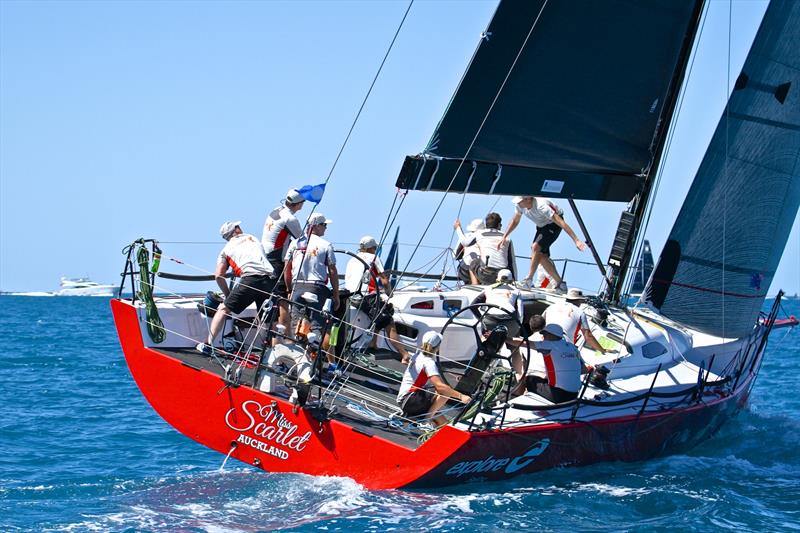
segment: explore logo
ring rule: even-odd
[[[270,446],[263,441],[269,441],[289,449],[302,452],[311,437],[311,430],[302,435],[296,435],[299,426],[289,420],[272,405],[263,406],[257,401],[249,400],[242,403],[240,410],[240,416],[235,416],[237,408],[232,408],[225,414],[225,422],[233,431],[244,432],[251,431],[257,436],[264,440],[262,441],[241,435],[238,441],[282,459],[288,458],[288,454],[284,451]]]
[[[550,439],[546,438],[537,442],[521,455],[516,457],[508,458],[496,458],[492,456],[482,460],[459,462],[447,470],[446,475],[459,477],[469,474],[478,474],[503,471],[507,474],[513,474],[525,468],[534,462],[535,458],[542,454],[550,444]]]

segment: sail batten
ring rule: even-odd
[[[671,232],[649,284],[645,299],[664,315],[700,331],[722,337],[740,337],[752,331],[780,259],[800,204],[800,75],[800,3],[788,0],[773,0],[769,6],[725,110]]]
[[[568,190],[581,191],[575,198],[620,201],[629,201],[641,188],[643,176],[652,165],[661,126],[666,123],[665,110],[687,36],[692,31],[698,10],[697,0],[575,0],[570,2],[539,0],[504,0],[498,7],[468,69],[423,154],[406,158],[396,185],[401,188],[416,189],[418,184],[411,176],[430,158],[461,162],[514,167],[514,173],[505,173],[494,185],[494,194],[535,194],[545,196],[565,196],[561,190],[543,188],[545,180],[561,181]],[[433,190],[463,191],[464,180],[445,172],[434,180],[419,180]],[[489,193],[490,185],[473,184],[470,193]]]

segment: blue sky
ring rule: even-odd
[[[328,172],[408,3],[404,2],[21,2],[2,0],[0,4],[0,290],[54,290],[60,276],[89,276],[100,282],[116,282],[123,265],[122,247],[140,235],[163,240],[165,254],[186,264],[163,262],[162,270],[187,273],[211,270],[222,243],[217,232],[223,220],[240,219],[245,230],[260,236],[263,220],[289,187],[321,182]],[[496,6],[494,1],[453,2],[416,2],[337,167],[319,209],[334,220],[327,237],[344,248],[365,233],[379,235],[395,193],[394,182],[404,157],[424,148]],[[663,187],[647,233],[658,256],[726,100],[728,3],[712,0],[708,20],[673,147],[666,163]],[[735,1],[732,8],[731,81],[736,78],[766,4],[756,1]],[[602,259],[607,258],[622,204],[579,202]],[[401,243],[416,243],[441,195],[411,192],[399,216]],[[797,219],[770,293],[781,287],[792,293],[800,292],[800,232]],[[424,244],[446,247],[461,197],[450,195]],[[498,198],[471,195],[464,202],[462,219],[483,216]],[[599,285],[594,268],[580,267],[567,272],[570,284],[593,290]],[[533,228],[523,224],[514,234],[518,254],[527,252]],[[590,261],[562,237],[552,255]],[[415,269],[430,261],[436,250],[424,247],[410,265]],[[509,199],[501,198],[495,208],[508,220],[513,212]],[[179,283],[162,288],[187,292],[207,288]],[[402,249],[401,260],[406,261],[411,248]]]

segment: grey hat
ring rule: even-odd
[[[576,301],[585,301],[586,298],[580,289],[576,288],[570,288],[566,294],[566,299]]]
[[[359,249],[364,250],[371,248],[377,248],[378,244],[375,238],[369,235],[365,235],[360,239],[359,244]]]
[[[237,226],[240,226],[241,221],[229,221],[224,223],[223,223],[219,230],[220,234],[225,240],[229,240],[232,236],[234,231]]]
[[[286,197],[285,201],[288,203],[295,204],[306,201],[305,199],[298,191],[298,190],[293,188],[288,191]]]
[[[333,222],[332,220],[326,219],[322,213],[315,213],[309,217],[308,222],[309,226],[314,226],[324,224],[329,224]]]

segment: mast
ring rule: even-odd
[[[673,119],[679,93],[685,79],[689,59],[698,30],[705,2],[701,1],[696,3],[692,17],[693,21],[683,43],[679,62],[680,66],[676,71],[671,84],[667,103],[654,140],[656,144],[655,155],[644,180],[641,192],[634,198],[633,217],[632,226],[618,268],[612,268],[609,301],[619,303],[625,279],[628,273],[633,249],[638,240],[642,222],[649,202],[654,182],[660,168],[668,132]]]

